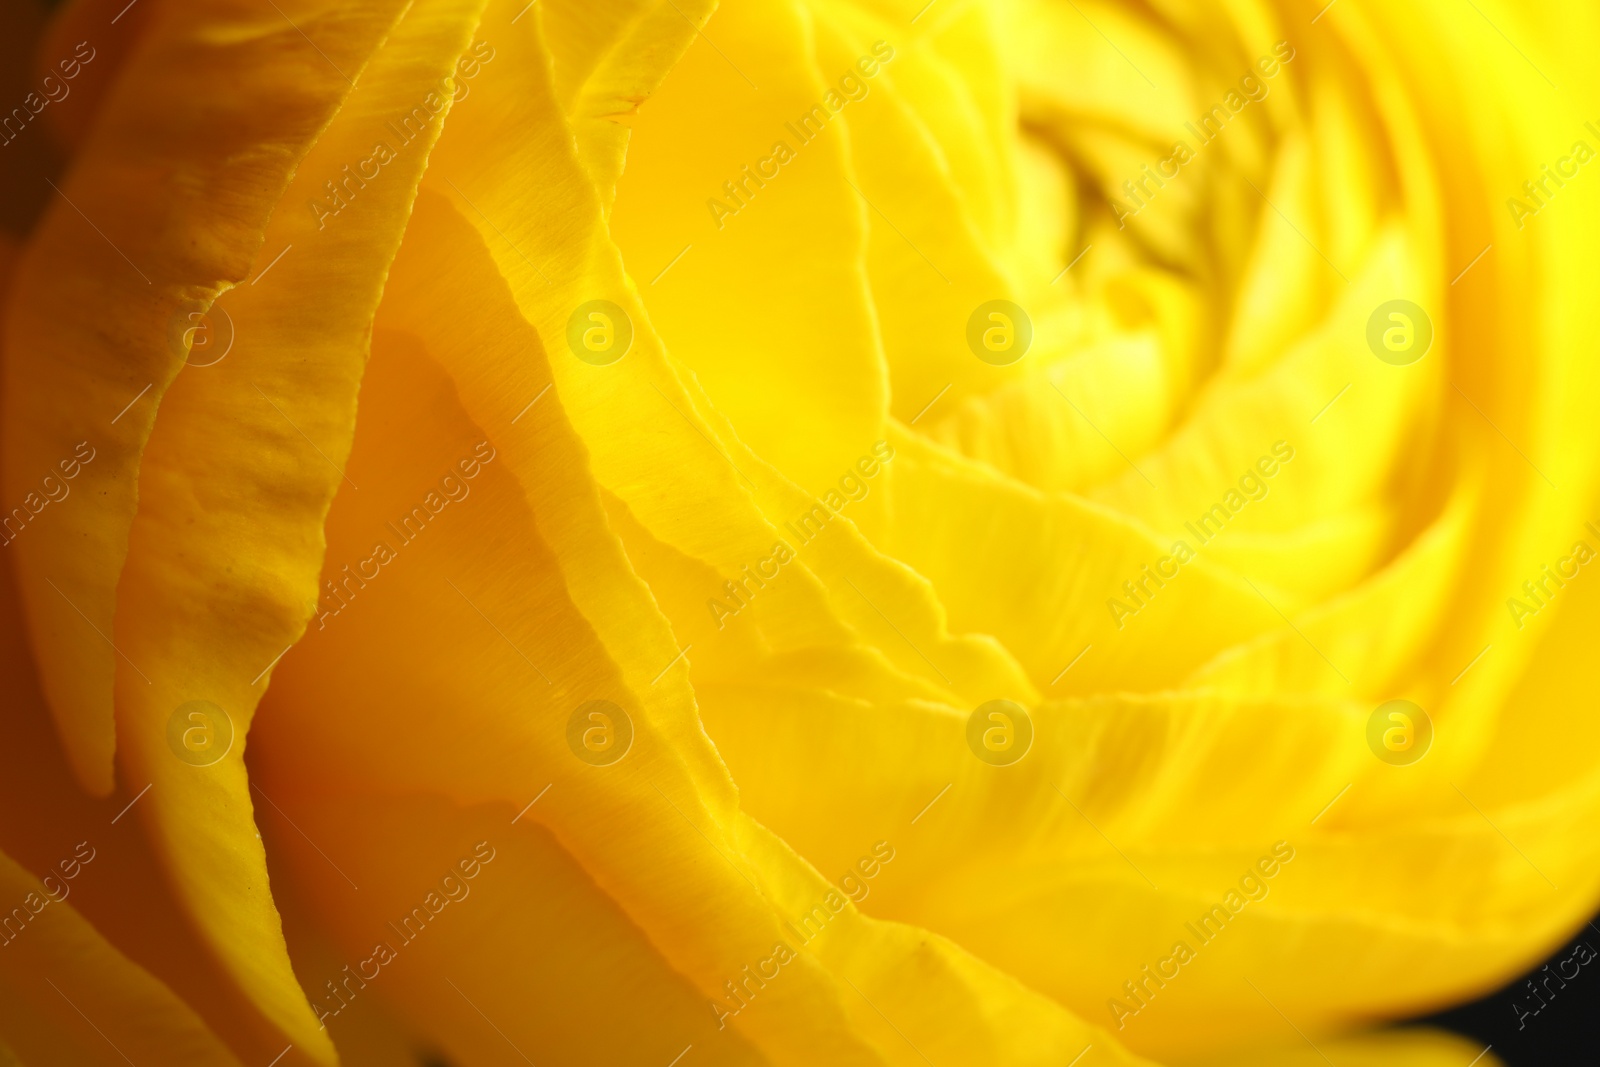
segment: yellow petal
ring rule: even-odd
[[[167,986],[107,942],[70,902],[70,883],[52,880],[53,893],[5,854],[0,852],[0,897],[8,906],[0,971],[0,1063],[9,1049],[24,1062],[108,1065],[130,1062],[170,1063],[198,1067],[239,1067],[240,1061]],[[96,849],[86,844],[73,854],[92,863]]]
[[[1207,1062],[1234,1067],[1309,1067],[1330,1062],[1342,1067],[1456,1067],[1464,1063],[1483,1064],[1493,1067],[1502,1062],[1498,1056],[1466,1038],[1431,1029],[1410,1028],[1402,1030],[1320,1040],[1314,1046],[1303,1040],[1271,1048],[1231,1052],[1227,1057]]]
[[[634,129],[609,228],[636,287],[647,289],[651,325],[754,451],[803,486],[818,493],[881,435],[888,384],[866,288],[863,213],[850,163],[850,142],[841,130],[799,125],[831,88],[851,61],[825,58],[809,45],[816,31],[803,7],[740,0],[722,5],[709,27],[723,55],[702,43],[690,49],[659,93],[646,104]],[[760,72],[760,92],[744,81],[744,69]],[[761,375],[750,375],[751,353],[760,353]]]
[[[165,396],[140,472],[139,508],[118,593],[117,639],[127,661],[118,679],[117,719],[124,771],[131,780],[152,783],[141,812],[189,912],[240,987],[294,1045],[325,1064],[335,1057],[290,969],[253,818],[260,793],[250,788],[243,761],[245,735],[270,668],[303,630],[315,599],[325,510],[341,482],[372,315],[429,148],[450,98],[448,79],[471,39],[479,9],[471,0],[412,4],[361,75],[361,91],[352,96],[308,154],[265,229],[264,259],[252,283],[232,289],[215,306],[234,323],[234,344],[219,363],[186,368]],[[197,701],[215,733],[199,739],[207,750],[185,757]],[[345,203],[336,215],[312,207],[337,176]]]
[[[544,1060],[595,1058],[603,1062],[670,1060],[692,1044],[697,1061],[727,1064],[767,1063],[734,1027],[719,1027],[708,1001],[681,977],[542,825],[527,817],[513,825],[502,808],[487,806],[461,811],[442,799],[366,796],[293,787],[269,774],[267,787],[305,815],[300,828],[343,864],[361,873],[363,893],[308,893],[316,917],[338,948],[305,977],[315,1005],[342,1049],[352,1025],[374,1013],[374,1001],[394,1005],[423,1040],[456,1063],[521,1062],[517,1052]],[[311,889],[324,883],[328,866],[316,852],[285,840],[297,882]],[[538,803],[563,803],[553,791]],[[273,838],[296,836],[286,824]]]
[[[116,589],[136,505],[140,462],[161,401],[187,357],[189,314],[205,310],[222,290],[249,277],[262,245],[264,227],[294,168],[344,97],[400,5],[384,2],[336,9],[294,3],[287,12],[244,12],[219,4],[192,5],[154,20],[101,110],[101,120],[32,239],[20,266],[6,327],[4,483],[8,500],[45,499],[40,480],[73,472],[76,502],[71,507],[39,505],[36,520],[25,512],[10,526],[33,645],[47,694],[81,782],[100,795],[112,790],[114,676],[120,659],[113,623]],[[94,46],[86,42],[80,57],[93,65]],[[291,20],[326,42],[320,49]]]
[[[441,790],[469,804],[495,799],[510,819],[548,784],[552,791],[523,816],[546,825],[680,974],[709,1000],[746,964],[769,955],[785,921],[829,891],[817,873],[743,814],[695,716],[678,653],[659,616],[651,621],[639,587],[605,574],[619,559],[595,491],[581,480],[583,456],[561,409],[539,401],[539,343],[492,275],[482,245],[469,257],[471,233],[447,209],[424,198],[392,282],[393,321],[409,322],[441,354],[496,451],[456,513],[446,509],[415,543],[395,544],[394,570],[364,586],[351,582],[328,626],[285,659],[259,743],[274,767],[340,766],[342,776],[391,788]],[[775,1062],[789,1062],[800,1049],[829,1049],[844,1063],[913,1057],[871,1003],[903,1022],[917,1019],[917,1004],[938,1004],[944,1014],[967,1002],[985,1013],[952,1032],[917,1038],[1021,1059],[1078,1052],[1088,1040],[1080,1023],[951,947],[898,927],[841,922],[837,948],[800,959],[791,981],[773,986],[766,1011],[741,1013],[733,1025]],[[335,562],[365,549],[400,503],[421,491],[430,471],[447,471],[471,436],[473,423],[436,402],[450,392],[415,345],[380,332],[350,474],[379,495],[341,497],[330,525]],[[576,704],[600,693],[627,706],[638,751],[613,768],[584,768],[565,751],[564,726]],[[444,740],[401,726],[374,762],[370,737],[356,722],[319,725],[329,706],[353,699],[379,699],[395,724],[424,722],[441,705],[452,709],[453,734]],[[402,668],[386,673],[379,692],[338,667],[381,647]],[[442,307],[475,307],[465,331],[440,329]],[[321,733],[316,752],[287,759],[308,728]],[[579,606],[604,645],[598,647],[570,613]],[[921,992],[889,989],[923,974]],[[905,1015],[890,1010],[905,995]]]

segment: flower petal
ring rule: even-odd
[[[348,100],[305,159],[266,227],[265,247],[273,257],[250,284],[232,289],[214,305],[233,322],[234,344],[215,365],[187,368],[165,396],[140,471],[139,507],[120,584],[116,636],[127,661],[118,678],[117,723],[125,774],[154,784],[141,812],[190,915],[241,987],[294,1045],[325,1064],[335,1057],[290,969],[253,818],[255,803],[242,756],[256,701],[274,663],[302,632],[312,608],[323,547],[323,523],[353,428],[355,400],[366,358],[371,318],[450,91],[445,83],[471,39],[480,7],[474,0],[424,0],[410,6],[361,75],[361,90]],[[173,748],[171,724],[196,700],[231,721],[231,747],[214,763],[196,766]],[[330,176],[339,176],[344,205],[335,216],[319,195]]]
[[[552,792],[523,816],[543,823],[671,965],[708,999],[784,934],[783,922],[830,891],[814,869],[738,810],[736,795],[699,724],[673,637],[626,569],[594,487],[586,484],[583,450],[561,407],[528,406],[544,373],[537,336],[522,322],[480,242],[452,211],[424,196],[394,274],[384,320],[418,330],[456,380],[463,412],[436,402],[447,393],[429,359],[401,337],[380,332],[350,472],[380,495],[340,497],[355,521],[334,518],[336,560],[359,550],[432,470],[447,470],[473,431],[470,410],[521,489],[490,465],[455,519],[445,514],[420,543],[397,548],[393,571],[365,588],[351,583],[339,615],[285,660],[261,741],[274,765],[316,779],[323,768],[388,789],[438,791],[467,804],[496,800],[513,815],[547,783]],[[954,1041],[955,1057],[1033,1058],[1081,1051],[1089,1033],[1079,1022],[953,947],[918,931],[851,919],[831,944],[801,956],[791,980],[773,986],[764,1009],[730,1023],[776,1063],[824,1047],[843,1063],[912,1056],[871,1005],[903,1021],[969,1007],[979,1013],[960,1027],[919,1030],[918,1041]],[[602,693],[628,709],[638,751],[613,768],[582,767],[565,750],[564,727],[575,705]],[[325,721],[329,706],[377,699],[396,728],[375,754],[369,732],[353,722]],[[396,664],[375,691],[339,666],[379,648]],[[419,728],[442,707],[451,708],[452,734],[444,739]],[[470,309],[462,329],[444,328],[441,308]],[[301,741],[308,729],[320,735],[313,753]],[[454,574],[455,588],[437,578],[435,567]]]
[[[188,356],[185,313],[207,309],[221,291],[249,276],[263,241],[263,229],[294,168],[350,88],[344,73],[357,74],[400,5],[390,0],[354,5],[290,4],[294,20],[327,43],[321,50],[285,16],[211,2],[170,9],[151,24],[103,106],[95,132],[77,155],[72,174],[30,242],[11,295],[5,342],[4,484],[8,500],[39,499],[40,481],[84,457],[75,505],[44,510],[34,535],[11,528],[34,649],[48,697],[81,782],[99,795],[113,788],[113,679],[120,659],[113,625],[116,591],[136,506],[139,466],[160,402]]]
[[[6,854],[0,852],[0,899],[7,907],[4,951],[0,951],[0,1062],[4,1062],[6,1045],[25,1061],[37,1064],[64,1062],[109,1067],[131,1060],[196,1067],[240,1067],[240,1062],[195,1013],[163,983],[118,951],[64,898],[58,899]]]

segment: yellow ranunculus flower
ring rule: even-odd
[[[1595,252],[1600,206],[1593,5],[1289,0],[665,0],[75,0],[45,30],[0,135],[8,185],[48,207],[5,254],[3,731],[0,779],[0,1064],[559,1064],[1467,1064],[1476,1043],[1380,1026],[1493,988],[1576,930],[1600,894],[1593,643],[1600,621]]]

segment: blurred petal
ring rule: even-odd
[[[1459,1067],[1467,1063],[1495,1067],[1503,1062],[1493,1052],[1479,1047],[1475,1042],[1455,1035],[1428,1029],[1406,1029],[1390,1032],[1320,1040],[1314,1047],[1305,1041],[1269,1049],[1236,1051],[1224,1059],[1214,1061],[1218,1067],[1312,1067],[1333,1062],[1338,1067]]]
[[[0,852],[0,898],[7,905],[5,941],[0,958],[0,1058],[8,1045],[25,1062],[106,1065],[143,1061],[198,1067],[239,1067],[240,1063],[202,1021],[162,983],[107,943],[64,896],[60,880],[55,895],[7,856]],[[92,847],[77,858],[95,855]]]

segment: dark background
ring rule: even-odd
[[[1541,990],[1547,1005],[1536,1015],[1527,1014],[1519,1031],[1517,1002],[1525,1008],[1538,1006],[1523,981],[1555,972],[1555,961],[1568,959],[1579,942],[1600,954],[1600,914],[1549,957],[1503,988],[1475,1002],[1417,1021],[1448,1029],[1493,1046],[1493,1052],[1509,1067],[1545,1067],[1549,1065],[1600,1065],[1600,957],[1591,960],[1562,988],[1552,980],[1553,997]],[[1549,973],[1540,969],[1547,963],[1551,965]]]

